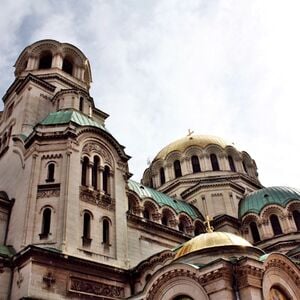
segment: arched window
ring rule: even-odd
[[[87,186],[88,184],[87,179],[87,175],[89,163],[89,159],[86,157],[84,157],[82,164],[82,178],[81,183],[83,186]]]
[[[62,70],[67,73],[71,75],[72,75],[73,71],[73,64],[71,60],[67,58],[64,58],[63,61]]]
[[[216,155],[215,154],[211,154],[210,157],[212,168],[213,171],[218,171],[220,170],[218,160]]]
[[[144,218],[149,220],[150,218],[150,212],[148,208],[145,208],[143,211],[143,216]]]
[[[292,212],[294,221],[296,225],[297,231],[300,231],[300,212],[297,210],[295,210]]]
[[[273,214],[270,216],[270,220],[274,235],[279,235],[283,233],[281,227],[279,220],[277,216],[278,215]]]
[[[165,182],[165,174],[164,169],[162,166],[160,169],[160,180],[162,186]]]
[[[168,226],[168,216],[164,214],[162,217],[161,221],[163,225]]]
[[[100,162],[100,160],[98,156],[94,156],[94,160],[92,172],[92,185],[96,191],[97,189],[98,191],[98,170]]]
[[[47,69],[51,68],[52,62],[52,53],[48,51],[46,51],[42,53],[40,57],[39,64],[39,69]]]
[[[41,230],[40,239],[47,238],[50,232],[51,218],[51,209],[49,208],[45,208],[43,212],[42,222],[42,226]]]
[[[180,162],[181,161],[178,160],[174,161],[174,168],[175,178],[181,177],[182,175]]]
[[[232,157],[233,156],[228,156],[228,158],[230,169],[232,172],[236,172],[236,169],[234,161]]]
[[[103,226],[102,229],[103,232],[102,233],[103,241],[102,239],[103,244],[109,245],[110,243],[110,234],[109,221],[107,219],[103,219],[102,226]]]
[[[256,224],[255,222],[251,222],[250,225],[250,229],[252,234],[253,242],[258,242],[262,239],[260,239],[260,235]]]
[[[201,171],[200,165],[198,157],[194,155],[194,156],[191,157],[191,160],[193,172],[194,173],[202,172]]]
[[[184,232],[185,232],[185,228],[184,223],[182,220],[180,220],[178,226],[179,231]]]
[[[55,171],[55,164],[53,163],[49,163],[48,165],[48,169],[46,182],[53,182],[55,181],[54,177]]]
[[[91,241],[91,215],[87,212],[84,213],[83,224],[83,234],[82,238],[83,242],[83,246],[86,246],[90,245]]]
[[[82,113],[83,111],[84,100],[83,97],[80,97],[79,104],[79,109]]]
[[[109,194],[109,184],[110,168],[107,166],[105,166],[103,173],[103,191],[107,194]]]
[[[248,174],[248,171],[245,161],[242,161],[244,171]]]
[[[203,232],[203,227],[202,225],[198,220],[195,224],[194,231],[194,235],[196,236]]]

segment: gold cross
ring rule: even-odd
[[[209,233],[213,232],[214,229],[213,226],[210,225],[210,221],[214,220],[212,219],[214,218],[210,218],[207,214],[205,221],[203,222],[206,228],[207,233]]]
[[[188,133],[187,136],[190,136],[195,132],[190,129],[188,129]]]

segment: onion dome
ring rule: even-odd
[[[241,201],[239,205],[239,217],[241,218],[248,213],[252,213],[259,214],[265,206],[269,205],[274,204],[284,207],[290,202],[294,200],[300,201],[300,190],[294,188],[281,186],[271,187],[261,189],[256,191],[249,194],[243,199]]]
[[[192,146],[197,146],[203,148],[204,148],[209,145],[216,145],[224,149],[227,146],[233,146],[233,144],[227,142],[223,139],[219,137],[208,135],[190,135],[182,138],[171,143],[165,147],[158,153],[154,159],[154,161],[160,159],[164,159],[172,152],[176,151],[183,152],[188,148]]]
[[[181,248],[177,252],[175,258],[178,258],[199,250],[206,250],[211,248],[228,246],[251,247],[253,246],[246,240],[241,237],[231,233],[225,232],[209,232],[207,233],[201,234],[193,238],[187,242],[183,244]]]

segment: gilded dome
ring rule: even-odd
[[[176,254],[175,259],[186,255],[193,252],[200,250],[209,249],[222,246],[230,246],[249,247],[253,247],[248,241],[241,237],[231,233],[225,232],[207,232],[209,233],[204,233],[197,236],[185,243],[180,247]]]
[[[192,146],[197,146],[203,148],[211,144],[216,145],[224,149],[227,146],[233,146],[233,144],[227,142],[223,139],[215,136],[207,135],[190,135],[182,138],[171,143],[165,147],[158,153],[154,159],[154,161],[160,159],[165,159],[170,152],[177,151],[184,152],[186,149]]]

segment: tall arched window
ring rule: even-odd
[[[175,160],[174,163],[174,168],[175,178],[181,177],[182,175],[181,169],[181,165],[179,160]]]
[[[164,169],[162,166],[160,169],[160,180],[162,186],[165,182],[165,174]]]
[[[102,233],[103,241],[102,239],[103,244],[109,245],[110,243],[110,234],[109,221],[107,219],[103,219],[102,226],[103,226],[102,229]]]
[[[83,234],[82,238],[83,242],[83,246],[86,246],[90,245],[91,241],[91,215],[87,212],[84,213],[83,224]]]
[[[107,194],[109,194],[109,184],[110,168],[107,166],[105,166],[103,173],[103,191]]]
[[[283,233],[281,227],[279,220],[277,216],[278,215],[273,214],[270,216],[270,220],[274,235],[279,235]]]
[[[194,231],[194,235],[196,236],[203,232],[204,232],[202,223],[201,223],[198,221],[195,222]]]
[[[149,208],[144,208],[143,212],[143,216],[144,218],[149,220],[150,218],[150,213]]]
[[[71,60],[67,58],[64,58],[63,61],[62,70],[67,73],[71,75],[72,75],[73,71],[73,64]]]
[[[248,171],[245,161],[242,161],[244,171],[248,174]]]
[[[51,217],[51,209],[49,208],[45,208],[43,212],[42,222],[42,226],[41,230],[40,239],[47,238],[50,233]]]
[[[39,69],[47,69],[51,68],[52,62],[52,53],[50,51],[46,51],[42,53],[40,57],[39,64]]]
[[[200,164],[199,161],[198,156],[195,156],[195,155],[191,157],[191,161],[192,165],[193,173],[196,173],[201,172]]]
[[[89,163],[89,159],[86,157],[85,156],[82,162],[82,178],[81,183],[83,186],[87,186],[88,184],[87,179],[87,175]]]
[[[82,113],[83,111],[84,100],[83,97],[80,97],[79,104],[79,109]]]
[[[212,168],[213,171],[218,171],[220,170],[218,160],[216,155],[215,154],[211,154],[210,157]]]
[[[48,169],[46,182],[54,182],[55,180],[54,181],[55,168],[55,164],[53,163],[49,163],[48,165]]]
[[[250,228],[253,240],[253,242],[258,242],[262,239],[260,239],[260,235],[256,224],[255,222],[251,222],[250,224]]]
[[[299,230],[300,232],[300,212],[297,210],[295,210],[292,212],[294,221],[298,232]]]
[[[184,232],[185,232],[185,226],[183,225],[185,225],[183,221],[181,220],[180,219],[178,226],[179,231]]]
[[[228,158],[230,169],[231,171],[236,172],[236,169],[234,161],[232,157],[233,156],[228,156]]]
[[[100,160],[98,156],[94,156],[94,160],[92,172],[92,185],[96,191],[97,189],[98,191],[98,170],[100,162]]]

